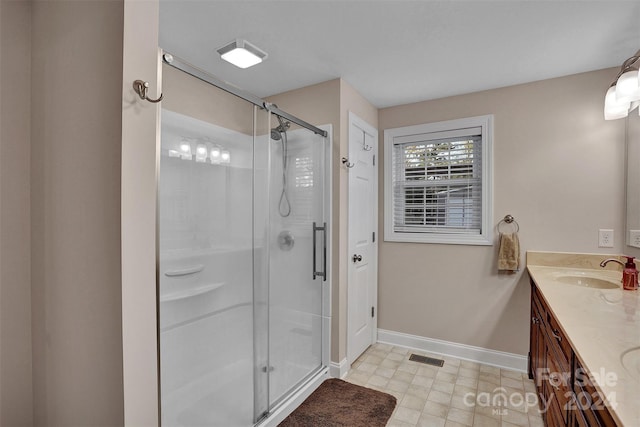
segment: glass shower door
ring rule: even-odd
[[[159,325],[161,404],[162,426],[252,426],[254,422],[254,290],[252,265],[253,249],[253,160],[255,107],[247,102],[165,65],[163,71],[163,93],[161,152],[158,193],[159,215]]]
[[[326,269],[326,252],[327,232],[324,204],[325,196],[325,138],[305,129],[296,129],[271,135],[269,146],[269,183],[270,238],[269,247],[269,404],[272,409],[292,391],[322,367],[322,317],[323,291]]]

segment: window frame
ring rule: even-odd
[[[430,123],[394,128],[384,130],[384,240],[390,242],[426,243],[445,244],[483,245],[493,245],[493,228],[492,224],[493,212],[493,115],[478,116]],[[393,167],[394,161],[394,139],[438,132],[454,132],[463,129],[481,127],[482,160],[482,193],[481,197],[482,209],[481,232],[477,234],[468,234],[426,231],[415,233],[394,231],[393,205],[394,199],[393,183],[394,177]]]

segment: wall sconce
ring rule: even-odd
[[[604,116],[605,120],[613,120],[627,117],[630,112],[640,105],[640,78],[638,68],[633,66],[640,58],[640,49],[635,55],[624,61],[616,78],[607,91],[605,96],[604,111]]]

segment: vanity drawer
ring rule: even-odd
[[[553,316],[551,312],[547,312],[546,326],[550,345],[554,347],[563,357],[565,366],[569,366],[569,361],[571,361],[572,350],[570,345],[563,332],[560,328],[556,320]]]

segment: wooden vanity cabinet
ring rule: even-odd
[[[567,426],[569,419],[567,408],[570,395],[571,381],[569,360],[566,355],[566,349],[562,344],[565,339],[556,322],[552,317],[538,290],[532,282],[531,315],[529,366],[529,377],[534,380],[541,405],[547,404],[548,408],[543,415],[547,426]]]
[[[584,376],[577,377],[576,372],[583,372],[570,344],[552,313],[548,308],[534,282],[531,280],[531,312],[529,366],[529,377],[535,381],[541,410],[547,403],[548,407],[543,416],[547,427],[613,427],[617,425],[607,410],[598,405],[602,400],[591,383],[585,380]]]

